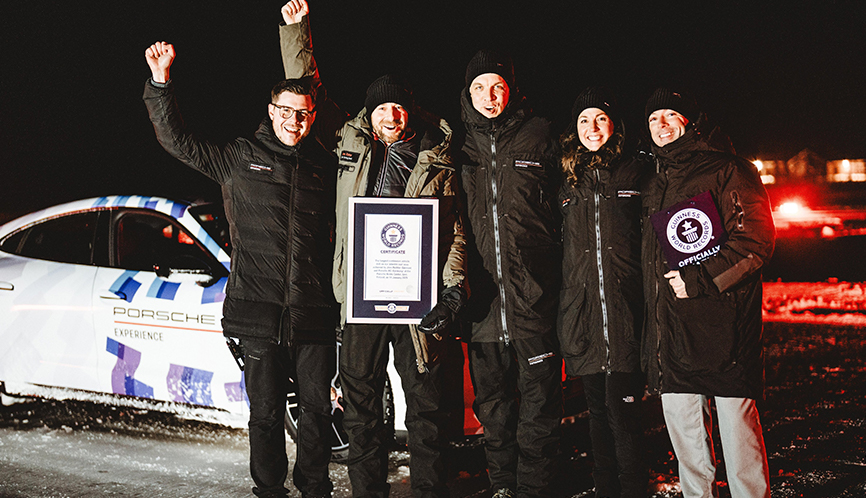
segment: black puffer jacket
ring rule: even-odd
[[[588,375],[604,372],[637,372],[640,368],[640,341],[643,317],[643,301],[640,252],[641,238],[641,184],[646,168],[638,160],[621,154],[622,135],[618,133],[597,154],[603,160],[597,167],[589,168],[579,162],[575,168],[575,182],[565,180],[559,195],[563,221],[563,284],[560,296],[559,340],[568,375]],[[592,153],[581,147],[584,161]],[[566,155],[579,152],[565,150]]]
[[[196,140],[184,128],[171,87],[159,88],[149,81],[145,86],[144,99],[160,143],[172,155],[220,184],[233,245],[232,264],[224,305],[223,332],[230,337],[267,339],[279,344],[306,343],[334,343],[337,318],[335,303],[329,282],[333,245],[330,239],[333,224],[334,182],[337,160],[314,139],[304,140],[300,146],[288,147],[278,140],[268,119],[263,120],[252,141],[241,137],[222,147]]]
[[[663,393],[687,393],[759,399],[763,393],[762,306],[761,268],[769,259],[774,248],[775,233],[768,197],[754,166],[741,158],[713,148],[700,131],[701,117],[697,126],[663,148],[653,146],[658,172],[643,191],[644,231],[642,250],[647,316],[642,356],[650,387]],[[696,265],[685,266],[679,270],[690,298],[677,300],[664,275],[669,269],[648,216],[663,209],[707,191],[711,193],[729,239],[718,253]]]
[[[560,240],[558,215],[555,211],[556,146],[551,138],[548,121],[532,115],[531,111],[515,93],[501,116],[488,120],[473,108],[466,89],[461,94],[462,118],[466,128],[465,143],[462,148],[461,174],[467,199],[467,209],[473,246],[470,253],[470,278],[471,298],[467,315],[473,323],[472,341],[477,342],[508,342],[513,339],[524,339],[551,332],[555,326],[560,278]]]

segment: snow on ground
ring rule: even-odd
[[[182,419],[218,424],[233,428],[247,428],[248,416],[209,407],[197,406],[181,403],[158,401],[135,397],[45,386],[16,382],[5,382],[5,391],[17,395],[60,400],[72,400],[98,403],[131,408],[141,410],[154,410],[173,414]],[[0,393],[0,397],[5,405],[28,399],[18,397],[4,396]]]
[[[811,283],[767,282],[763,284],[763,318],[764,322],[817,323],[832,325],[866,326],[866,284],[830,281]]]

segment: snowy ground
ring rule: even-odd
[[[866,283],[834,282],[803,283],[769,282],[764,284],[763,311],[764,322],[811,323],[816,323],[837,325],[866,326]]]
[[[217,424],[136,406],[113,406],[92,400],[31,400],[10,404],[14,400],[4,396],[0,412],[0,498],[119,496],[144,497],[249,496],[248,450],[246,430],[234,424]],[[866,496],[866,331],[863,285],[835,283],[765,284],[765,329],[766,399],[759,404],[765,432],[774,497],[830,497],[849,498]],[[557,487],[562,497],[593,497],[586,415],[580,413],[565,426],[563,476]],[[675,462],[655,397],[646,402],[647,449],[650,453],[652,497],[679,497]],[[479,446],[454,447],[447,458],[451,466],[450,488],[453,497],[489,498],[483,454]],[[394,498],[411,497],[408,480],[408,455],[404,450],[391,453],[389,475]],[[332,463],[331,472],[337,498],[351,496],[345,466]],[[730,496],[724,481],[724,467],[719,465],[720,496]],[[291,443],[287,444],[290,456],[295,450]]]

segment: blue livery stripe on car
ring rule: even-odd
[[[129,271],[124,271],[112,285],[109,290],[121,298],[128,302],[132,302],[133,297],[141,285],[141,284],[132,278],[139,273],[138,271],[128,270]]]
[[[176,294],[181,284],[177,283],[169,282],[156,278],[151,285],[147,293],[147,297],[169,300],[174,300]]]
[[[134,375],[140,363],[141,357],[141,353],[136,350],[110,338],[107,338],[106,350],[118,358],[111,374],[112,391],[116,394],[121,394],[135,396],[152,399],[154,398],[153,388],[135,379]]]
[[[166,380],[169,393],[173,397],[173,401],[206,406],[213,406],[213,402],[211,394],[211,383],[213,376],[213,372],[193,368],[174,364],[170,364],[169,371]]]
[[[177,219],[180,219],[184,214],[188,206],[185,204],[177,203],[173,203],[171,210],[171,215]]]
[[[219,244],[208,234],[206,230],[202,227],[196,235],[198,240],[202,242],[208,250],[210,252],[216,256],[219,256],[219,252],[220,248]]]
[[[225,294],[224,290],[227,282],[227,277],[223,277],[212,285],[203,289],[201,304],[220,302],[225,301]]]
[[[249,405],[249,399],[246,392],[245,385],[245,379],[243,373],[240,376],[240,382],[234,383],[225,383],[224,385],[227,398],[230,402],[238,402],[245,401],[248,407]]]

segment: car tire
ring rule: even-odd
[[[333,419],[331,430],[328,436],[328,441],[331,448],[331,461],[338,463],[345,463],[348,458],[348,436],[343,427],[343,406],[342,389],[339,377],[339,359],[337,363],[337,373],[331,383],[331,397]],[[293,441],[297,442],[297,424],[300,411],[294,381],[290,378],[286,402],[285,421],[285,428],[287,433]],[[392,444],[396,439],[394,422],[395,412],[393,393],[389,377],[386,375],[383,396],[383,412],[385,424],[390,435]],[[338,342],[337,348],[338,359],[340,347]]]

